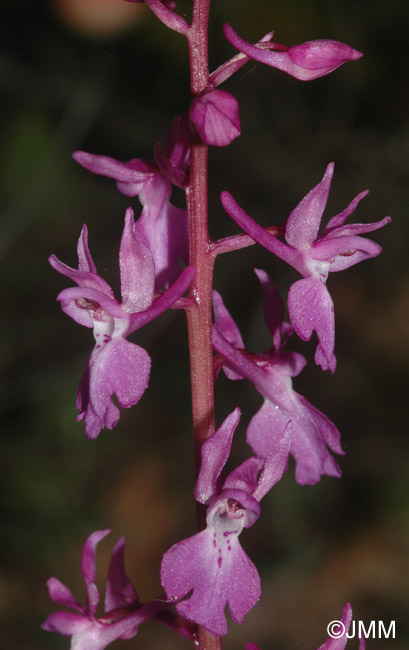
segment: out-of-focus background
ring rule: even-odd
[[[76,243],[83,221],[89,225],[91,250],[100,273],[118,289],[117,256],[125,209],[130,203],[139,214],[139,203],[118,193],[113,181],[89,174],[72,161],[71,154],[76,148],[124,159],[152,156],[154,143],[162,139],[175,113],[186,111],[189,99],[186,49],[183,37],[165,30],[143,5],[112,0],[1,1],[0,92],[0,146],[2,322],[0,359],[3,373],[0,475],[1,532],[0,613],[1,646],[7,650],[68,649],[70,640],[41,630],[39,625],[55,607],[48,599],[44,581],[54,574],[84,599],[79,557],[84,540],[94,529],[113,528],[98,550],[99,584],[103,587],[111,546],[121,534],[127,536],[126,566],[144,602],[160,592],[159,569],[162,554],[176,541],[193,533],[193,488],[188,366],[183,313],[167,313],[132,338],[148,350],[153,362],[150,387],[139,404],[123,414],[114,432],[103,431],[97,441],[88,441],[76,420],[75,389],[93,344],[92,333],[63,315],[54,297],[70,283],[50,269],[46,259],[52,253],[74,266]],[[374,221],[390,213],[393,223],[372,236],[385,248],[382,256],[330,277],[328,284],[335,301],[337,370],[333,377],[310,364],[295,381],[295,388],[331,418],[340,429],[346,456],[341,458],[342,481],[325,477],[314,487],[297,486],[292,468],[264,501],[261,520],[240,539],[262,574],[264,596],[242,626],[232,625],[225,649],[238,650],[251,640],[265,650],[314,650],[327,638],[326,625],[340,616],[345,601],[352,602],[355,621],[396,621],[396,639],[367,640],[367,650],[404,650],[409,647],[408,586],[408,443],[409,290],[408,243],[409,163],[408,6],[406,0],[347,2],[339,0],[219,0],[213,3],[210,40],[212,69],[234,53],[220,29],[227,20],[250,42],[275,28],[277,40],[289,45],[316,38],[332,38],[348,43],[366,54],[359,62],[347,64],[328,77],[306,84],[252,62],[224,86],[240,100],[243,135],[227,149],[211,151],[211,232],[215,239],[238,231],[223,211],[217,196],[226,188],[265,226],[283,221],[301,198],[320,180],[328,162],[335,160],[336,169],[326,217],[340,212],[359,191],[370,187],[371,193],[359,206],[353,220]],[[270,345],[263,321],[261,293],[252,269],[256,266],[269,272],[284,294],[297,275],[256,246],[218,260],[214,282],[240,326],[248,347],[257,352]],[[236,463],[245,458],[245,425],[262,401],[249,382],[231,382],[220,376],[216,386],[218,424],[238,403],[244,412],[236,441]],[[154,623],[147,623],[133,640],[117,642],[112,648],[189,648],[189,644]],[[312,359],[314,346],[293,339],[290,346]],[[179,11],[189,17],[190,1],[179,2]],[[172,201],[181,206],[183,197],[176,190]],[[357,648],[356,638],[347,647]]]

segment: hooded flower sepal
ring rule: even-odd
[[[153,258],[148,248],[134,236],[134,224],[133,213],[130,207],[126,212],[124,229],[121,241],[119,257],[122,303],[117,302],[110,286],[98,275],[88,247],[87,227],[83,227],[78,244],[78,270],[61,263],[53,254],[49,259],[51,266],[58,272],[68,277],[79,286],[65,289],[57,297],[64,312],[80,324],[93,329],[95,345],[80,383],[77,398],[78,420],[83,420],[87,437],[96,438],[102,428],[112,429],[118,422],[121,413],[111,397],[115,395],[121,408],[127,408],[137,403],[147,388],[151,362],[147,352],[135,344],[126,341],[125,337],[169,308],[187,290],[194,275],[193,269],[189,267],[182,272],[172,287],[158,297],[154,292],[155,272]]]
[[[308,193],[291,213],[286,223],[285,244],[247,215],[228,192],[223,192],[221,196],[222,203],[226,211],[247,234],[275,255],[295,268],[305,278],[296,282],[290,289],[288,297],[288,308],[292,326],[301,339],[309,340],[315,330],[318,338],[315,361],[324,370],[335,371],[336,359],[334,354],[335,336],[335,325],[333,301],[326,287],[326,281],[329,273],[343,270],[366,259],[379,255],[383,251],[377,243],[360,235],[379,229],[391,221],[386,217],[374,223],[343,225],[368,192],[362,192],[355,197],[344,211],[331,218],[324,230],[319,234],[320,225],[329,194],[334,168],[334,163],[329,163],[321,182]]]
[[[256,389],[264,397],[264,403],[250,421],[247,431],[247,440],[256,455],[265,458],[270,454],[283,430],[291,421],[292,437],[290,452],[296,462],[295,480],[301,484],[316,484],[323,474],[339,477],[342,472],[329,450],[339,454],[344,454],[340,444],[340,435],[334,424],[292,388],[292,377],[298,376],[307,362],[301,354],[284,350],[284,346],[293,331],[289,323],[283,322],[284,306],[278,291],[264,270],[254,269],[263,290],[265,320],[271,335],[273,344],[269,350],[257,355],[246,350],[239,329],[224,304],[220,295],[215,291],[213,297],[215,318],[213,330],[213,345],[218,354],[216,360],[218,368],[222,367],[228,377],[234,381],[245,378],[251,381]]]
[[[333,40],[322,39],[310,41],[290,47],[276,42],[271,42],[274,32],[268,34],[255,45],[249,43],[240,37],[230,25],[224,24],[224,32],[227,40],[238,50],[249,58],[260,62],[283,71],[299,80],[310,81],[329,74],[346,62],[362,58],[362,53],[343,43]]]
[[[260,510],[259,501],[281,477],[285,469],[291,432],[287,430],[268,459],[264,463],[262,459],[250,458],[228,475],[222,486],[219,486],[219,477],[229,454],[233,435],[239,420],[240,412],[237,408],[225,421],[215,434],[204,443],[202,450],[202,464],[195,490],[196,500],[208,505],[206,529],[172,546],[165,554],[162,561],[161,574],[162,583],[169,598],[178,601],[193,590],[189,599],[183,600],[176,605],[177,611],[217,636],[227,634],[225,608],[228,603],[233,620],[240,623],[257,602],[262,591],[257,569],[242,549],[238,537],[243,529],[253,525],[258,518]],[[256,478],[262,468],[261,476]]]

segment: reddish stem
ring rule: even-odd
[[[211,297],[214,260],[211,251],[211,243],[208,230],[207,180],[208,176],[208,147],[197,138],[193,137],[190,156],[190,178],[186,191],[189,228],[189,262],[195,269],[195,276],[191,286],[189,297],[195,302],[196,308],[188,311],[188,330],[191,367],[191,382],[196,475],[200,464],[200,450],[203,443],[214,431],[214,410],[211,329]],[[208,19],[210,0],[194,0],[192,23],[188,36],[191,77],[191,92],[193,97],[199,94],[208,86]]]
[[[195,455],[195,475],[197,476],[200,465],[200,453],[203,442],[214,433],[214,391],[212,353],[212,320],[211,299],[214,259],[211,250],[211,243],[208,230],[208,147],[193,136],[190,158],[190,175],[189,184],[186,190],[189,230],[189,262],[196,270],[189,296],[195,303],[195,307],[187,311],[189,347],[191,370],[192,411]],[[192,24],[187,35],[189,49],[191,80],[191,93],[194,98],[208,86],[209,73],[208,66],[208,23],[210,0],[193,0]],[[198,650],[221,650],[220,637],[215,637],[199,625],[198,634]],[[197,504],[196,515],[197,529],[201,530],[205,525],[205,511],[203,506]]]

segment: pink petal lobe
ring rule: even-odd
[[[120,246],[119,260],[121,283],[121,290],[123,305],[129,313],[137,313],[145,310],[152,304],[154,291],[155,268],[152,255],[149,249],[141,242],[136,238],[133,232],[134,222],[133,212],[131,208],[128,208],[125,215],[125,224]]]
[[[121,338],[109,341],[100,351],[95,347],[91,355],[85,372],[81,380],[77,400],[77,407],[80,412],[77,420],[83,420],[87,437],[91,439],[96,438],[102,428],[112,429],[118,422],[120,414],[118,409],[111,398],[115,394],[121,407],[127,408],[137,403],[142,396],[147,387],[150,373],[150,358],[147,352],[138,346]]]
[[[225,306],[221,296],[215,289],[212,293],[213,298],[214,320],[214,326],[233,347],[245,349],[244,343],[239,330],[235,322]]]
[[[86,224],[84,224],[78,242],[77,249],[78,261],[79,263],[77,268],[81,271],[87,271],[94,274],[97,274],[97,270],[92,258],[88,245],[88,230]]]
[[[138,595],[125,571],[124,558],[125,538],[121,537],[114,546],[109,567],[105,595],[105,601],[104,606],[105,612],[115,609],[137,604],[139,601]]]
[[[237,535],[232,534],[219,540],[216,532],[211,526],[207,529],[174,545],[163,557],[161,572],[162,583],[168,596],[176,600],[183,597],[193,590],[192,596],[176,605],[178,612],[197,623],[216,635],[223,635],[227,633],[227,625],[224,610],[228,602],[234,621],[241,623],[245,615],[258,601],[261,591],[260,580],[256,569],[248,557],[241,548]]]
[[[292,436],[292,431],[291,422],[289,422],[284,431],[278,439],[271,452],[266,460],[257,485],[253,493],[253,497],[259,502],[282,477],[286,469]]]
[[[134,233],[137,238],[150,249],[155,264],[156,288],[159,289],[163,287],[168,288],[180,274],[181,270],[178,262],[179,258],[187,264],[188,256],[187,216],[186,210],[174,206],[169,202],[170,192],[170,185],[160,174],[150,180],[140,198],[144,207],[141,215],[134,227]]]
[[[87,589],[87,602],[89,615],[94,616],[99,600],[99,596],[97,588],[95,584],[96,574],[96,547],[101,540],[110,533],[110,530],[103,530],[92,533],[87,539],[83,548],[81,564],[81,569]]]
[[[321,366],[323,370],[330,370],[334,373],[336,365],[336,359],[334,353],[335,332],[334,311],[333,301],[324,283],[312,276],[295,282],[291,287],[288,296],[288,308],[291,321],[295,331],[302,340],[310,340],[314,329],[318,337],[318,344],[315,356],[316,363]]]
[[[81,605],[75,598],[67,587],[56,578],[52,577],[47,581],[47,586],[51,600],[65,607],[71,607],[79,612],[84,613],[84,609]]]
[[[42,629],[53,632],[57,632],[64,635],[69,636],[83,634],[85,634],[93,629],[93,623],[90,619],[79,614],[68,612],[59,611],[53,613],[47,617],[46,621],[41,625]]]
[[[204,504],[215,494],[217,487],[217,481],[226,462],[229,456],[232,442],[233,435],[238,425],[240,418],[240,409],[236,408],[225,420],[216,432],[203,444],[200,470],[194,492],[196,500]]]
[[[324,210],[327,202],[334,169],[334,164],[330,163],[327,168],[322,181],[309,192],[293,210],[287,220],[285,237],[288,244],[297,249],[302,250],[310,246],[317,238],[320,225]]]
[[[264,315],[267,326],[271,334],[276,350],[280,351],[281,343],[281,327],[283,322],[284,312],[284,306],[279,292],[267,274],[262,269],[254,269],[262,288],[264,300]]]

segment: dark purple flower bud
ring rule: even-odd
[[[189,113],[191,122],[202,141],[206,144],[220,147],[229,145],[233,140],[239,136],[241,132],[238,103],[235,97],[226,91],[218,90],[210,90],[194,99],[191,105]]]

